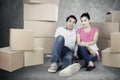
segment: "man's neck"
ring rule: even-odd
[[[73,30],[74,29],[70,29],[66,27],[66,30],[70,31],[69,32]]]

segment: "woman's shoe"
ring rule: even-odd
[[[96,68],[95,64],[94,66],[88,66],[86,70],[86,71],[90,71]]]

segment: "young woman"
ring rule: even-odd
[[[87,69],[85,70],[90,71],[95,68],[94,60],[95,61],[99,59],[98,48],[96,44],[97,40],[98,40],[98,36],[99,32],[97,28],[91,26],[90,23],[90,17],[88,13],[83,13],[80,18],[82,24],[82,28],[79,28],[77,31],[77,38],[78,52],[78,57],[80,57],[81,59],[81,57],[85,60],[87,65]]]

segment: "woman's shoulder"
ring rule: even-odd
[[[81,27],[76,30],[83,30],[83,28]]]
[[[82,31],[84,29],[82,28],[78,28],[77,31],[78,32]]]
[[[95,31],[99,31],[97,27],[92,27],[92,30]]]

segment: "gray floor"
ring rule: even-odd
[[[47,70],[50,64],[50,58],[45,58],[45,63],[44,65],[40,65],[29,67],[22,68],[11,73],[3,70],[0,70],[0,80],[120,80],[120,68],[114,68],[102,66],[101,62],[97,62],[95,63],[97,68],[92,71],[88,72],[84,70],[86,69],[82,69],[77,73],[69,77],[64,78],[60,78],[58,75],[58,71],[57,73],[48,73]]]

